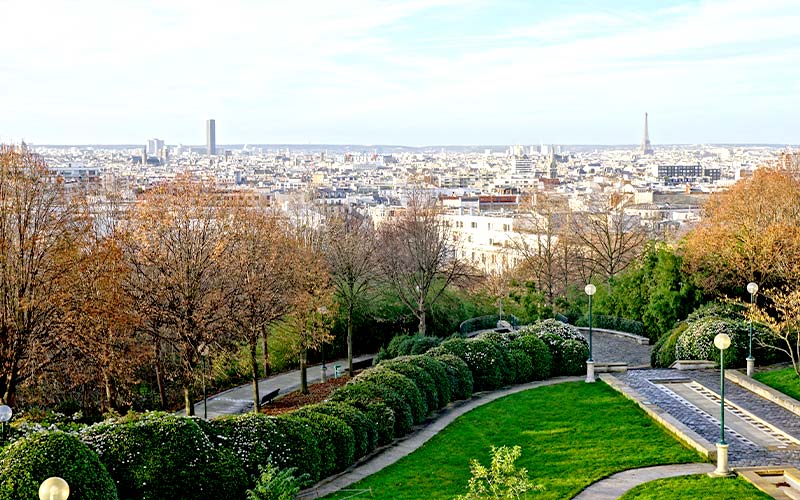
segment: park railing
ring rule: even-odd
[[[497,327],[498,321],[502,320],[506,321],[515,328],[519,326],[519,321],[517,317],[513,315],[503,315],[495,314],[471,318],[462,322],[459,326],[459,331],[461,335],[469,335],[469,334],[477,331],[493,329]]]
[[[641,336],[645,336],[644,326],[642,322],[629,319],[612,316],[592,314],[592,327],[613,330],[630,333]],[[583,316],[577,320],[575,326],[582,327],[589,327],[589,321],[588,316]]]

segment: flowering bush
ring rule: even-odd
[[[247,477],[239,459],[226,449],[215,446],[198,424],[196,419],[176,416],[158,412],[142,414],[129,413],[125,418],[106,421],[86,428],[81,433],[82,440],[93,448],[115,482],[120,497],[145,500],[178,499],[206,499],[211,500],[226,497],[243,497],[247,481]]]
[[[547,346],[552,357],[551,374],[556,375],[575,375],[579,374],[584,370],[585,364],[589,353],[588,344],[581,336],[581,341],[571,338],[566,339],[555,333],[544,333],[539,337]]]
[[[518,332],[521,336],[534,334],[540,337],[545,334],[553,334],[558,336],[565,340],[569,339],[586,342],[584,338],[576,327],[565,323],[560,322],[554,319],[548,319],[544,320],[540,320],[532,324],[521,327]]]
[[[724,333],[731,338],[731,346],[725,350],[725,363],[729,366],[738,366],[742,365],[747,354],[748,332],[745,326],[740,322],[723,319],[716,317],[710,317],[705,319],[689,323],[687,328],[677,339],[675,346],[676,359],[683,360],[710,360],[720,362],[719,350],[713,344],[714,338],[717,334]]]
[[[377,430],[375,426],[365,414],[360,410],[348,404],[339,402],[325,402],[304,407],[294,413],[303,416],[309,413],[319,413],[335,417],[345,422],[352,429],[354,436],[354,459],[358,459],[373,451],[377,445]]]
[[[494,344],[482,339],[467,340],[459,338],[453,338],[443,342],[439,348],[461,358],[467,365],[472,373],[474,381],[474,390],[479,391],[497,389],[503,385],[503,356]]]
[[[552,356],[548,347],[537,335],[523,335],[513,340],[509,346],[513,349],[518,349],[524,351],[529,357],[531,364],[531,380],[541,380],[549,377],[552,363]]]
[[[37,433],[8,445],[0,455],[0,499],[5,500],[31,499],[38,498],[38,491],[41,481],[47,477],[56,476],[61,477],[67,481],[71,490],[70,498],[85,500],[116,500],[118,496],[114,482],[95,452],[73,435],[60,432]]]
[[[467,364],[459,357],[439,347],[428,352],[428,356],[438,361],[444,362],[448,379],[450,386],[451,400],[463,400],[471,397],[473,390],[473,378],[472,373]]]

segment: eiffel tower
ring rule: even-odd
[[[653,149],[650,142],[648,128],[648,113],[645,113],[644,129],[642,142],[641,147],[641,155],[649,155],[654,153]]]

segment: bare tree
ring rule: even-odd
[[[265,377],[270,375],[268,336],[268,327],[291,311],[292,299],[293,248],[287,233],[287,227],[277,215],[265,211],[263,207],[238,206],[234,216],[232,261],[236,264],[232,267],[230,276],[234,290],[230,307],[230,319],[234,330],[238,333],[238,337],[246,341],[249,348],[253,391],[254,411],[258,411],[260,402],[258,385],[259,373],[257,346],[259,338],[263,338]]]
[[[2,146],[0,150],[0,373],[0,402],[12,404],[18,385],[55,361],[65,346],[58,340],[59,325],[62,321],[65,301],[70,295],[74,279],[74,271],[82,256],[79,250],[81,241],[88,230],[88,216],[84,200],[66,191],[62,183],[51,174],[44,161],[26,148]]]
[[[466,275],[466,265],[458,259],[450,233],[450,226],[440,216],[434,200],[427,200],[417,196],[410,200],[404,212],[395,219],[384,224],[380,231],[382,274],[403,304],[409,308],[418,320],[418,332],[423,336],[426,332],[427,312],[449,286],[455,283]]]
[[[325,254],[331,273],[332,282],[339,305],[345,309],[347,318],[347,355],[349,376],[353,376],[353,342],[352,337],[354,309],[360,302],[364,301],[379,271],[377,257],[377,243],[375,233],[370,220],[352,211],[329,220],[326,227],[325,240]]]
[[[623,203],[614,207],[603,209],[597,209],[573,214],[571,228],[576,239],[582,247],[581,257],[592,274],[598,274],[606,279],[612,278],[625,269],[640,255],[647,240],[647,233],[636,218],[625,214]]]

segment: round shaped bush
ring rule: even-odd
[[[501,353],[493,343],[482,339],[467,340],[459,338],[453,338],[443,342],[439,347],[444,350],[459,357],[466,363],[472,373],[474,382],[474,390],[479,391],[497,389],[503,385],[503,363],[504,359]]]
[[[513,340],[509,346],[513,349],[519,349],[525,352],[530,358],[532,371],[532,380],[542,380],[548,378],[550,375],[552,361],[552,357],[548,347],[537,335],[524,335]]]
[[[343,470],[354,462],[354,434],[351,428],[341,419],[320,413],[311,412],[305,412],[301,410],[280,415],[277,419],[296,420],[310,426],[319,447],[321,456],[321,464],[320,477],[324,478]]]
[[[651,366],[654,368],[667,368],[673,364],[676,360],[676,355],[675,346],[680,335],[688,328],[689,324],[685,322],[681,322],[673,329],[660,337],[653,347],[651,353]]]
[[[586,368],[586,364],[589,354],[589,350],[587,344],[573,339],[568,339],[563,341],[561,348],[561,358],[563,373],[566,375],[579,375],[585,372]]]
[[[372,403],[381,403],[386,405],[391,411],[393,415],[392,422],[393,426],[391,436],[387,435],[381,420],[371,419],[378,428],[379,444],[385,444],[395,437],[401,437],[409,433],[414,424],[413,414],[410,405],[392,388],[362,378],[363,373],[350,381],[346,385],[335,390],[331,395],[330,400],[348,403],[353,405],[369,414],[368,409]]]
[[[675,347],[676,360],[711,360],[718,363],[720,359],[719,350],[713,344],[714,337],[722,332],[728,334],[731,340],[731,346],[725,350],[725,362],[727,366],[738,366],[742,365],[747,354],[748,332],[742,328],[741,323],[734,321],[711,317],[690,323],[684,332],[679,335]]]
[[[360,380],[364,382],[369,382],[392,389],[410,406],[414,423],[416,424],[420,423],[426,418],[428,410],[424,399],[420,391],[411,379],[406,376],[391,370],[377,366],[369,369],[357,376],[354,380]]]
[[[421,336],[417,335],[414,339],[409,353],[406,354],[414,355],[423,354],[432,348],[437,347],[441,343],[441,339],[439,337],[427,336]]]
[[[394,439],[395,425],[395,414],[390,407],[382,402],[376,401],[372,401],[356,407],[361,410],[370,421],[376,430],[377,446],[383,446],[388,444]]]
[[[413,344],[413,336],[406,334],[394,336],[390,341],[386,349],[387,352],[390,358],[393,358],[402,355],[411,349],[411,345]]]
[[[434,380],[427,372],[424,368],[411,363],[402,357],[383,362],[380,367],[402,374],[412,380],[423,396],[426,408],[426,415],[431,412],[439,408],[438,403],[439,398]]]
[[[414,355],[405,357],[398,358],[398,360],[404,360],[422,368],[430,375],[436,388],[437,400],[436,408],[440,409],[446,406],[451,400],[451,388],[447,373],[447,369],[445,363],[428,355]]]
[[[540,337],[545,334],[553,334],[558,336],[565,340],[569,339],[587,342],[577,328],[571,325],[552,319],[545,320],[540,320],[530,325],[523,326],[517,331],[521,335],[527,335],[534,334]]]
[[[342,420],[352,429],[354,436],[354,459],[358,459],[373,451],[377,445],[377,431],[374,424],[370,420],[362,411],[351,405],[340,402],[329,402],[331,401],[307,406],[295,412],[301,416],[308,412],[314,412],[328,415]]]
[[[9,444],[0,455],[0,499],[5,500],[32,499],[38,498],[38,490],[42,481],[52,476],[62,477],[70,486],[70,500],[116,500],[118,496],[114,482],[95,452],[74,436],[61,432],[41,432]]]
[[[247,476],[239,460],[230,452],[215,446],[194,419],[155,412],[144,414],[131,414],[119,420],[103,422],[87,428],[82,433],[83,440],[98,453],[100,459],[116,483],[119,496],[123,498],[135,498],[144,500],[171,499],[216,499],[229,496],[242,497],[247,485]]]
[[[428,352],[428,355],[434,359],[443,362],[446,368],[448,380],[450,384],[451,400],[463,400],[468,399],[472,396],[474,380],[470,369],[463,359],[441,348],[437,348]],[[441,351],[433,352],[440,349]]]
[[[507,350],[506,357],[509,364],[514,367],[515,378],[513,383],[525,383],[533,380],[533,367],[531,359],[526,352],[520,349],[512,349]]]
[[[245,471],[252,477],[257,477],[260,473],[259,468],[270,463],[282,469],[293,467],[298,469],[298,474],[308,473],[313,482],[320,478],[321,458],[320,449],[316,442],[315,436],[307,425],[280,422],[274,417],[261,414],[248,413],[219,418],[208,422],[210,429],[206,431],[212,439],[231,451],[240,460]]]

